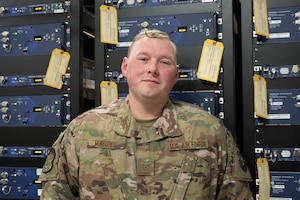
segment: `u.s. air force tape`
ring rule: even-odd
[[[54,161],[56,155],[55,150],[53,147],[48,154],[42,170],[43,173],[47,173],[48,172],[52,169],[53,165],[53,161]]]

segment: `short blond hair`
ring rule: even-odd
[[[141,39],[146,37],[150,38],[165,39],[169,40],[174,48],[175,52],[176,60],[178,56],[178,53],[177,48],[172,39],[167,33],[156,29],[150,29],[152,30],[146,29],[144,29],[138,33],[134,38],[131,44],[128,49],[127,56],[129,56],[132,48],[133,47],[135,42]]]

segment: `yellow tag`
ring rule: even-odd
[[[101,39],[100,37],[102,43],[114,44],[118,44],[118,23],[117,10],[113,7],[108,6],[104,5],[101,5],[100,8],[100,28],[101,34],[100,32],[101,37]]]
[[[101,103],[101,105],[106,105],[118,99],[118,93],[117,84],[114,82],[106,81],[102,81],[100,84]]]
[[[70,58],[70,54],[69,53],[59,49],[55,48],[52,52],[47,70],[44,80],[44,85],[46,85],[54,88],[61,89],[63,84],[63,77],[65,76],[69,63]]]
[[[268,106],[267,93],[267,89],[266,82],[265,78],[256,74],[255,73],[253,77],[254,89],[254,110],[256,115],[263,118],[267,119],[268,117]]]
[[[258,199],[261,200],[270,200],[270,186],[271,188],[270,181],[270,175],[268,161],[266,158],[258,158],[257,163],[259,187],[259,194]]]
[[[266,0],[253,0],[253,4],[254,20],[254,25],[256,34],[259,35],[265,36],[269,36],[269,32],[268,15],[267,4]]]
[[[224,49],[224,45],[220,42],[215,41],[213,40],[207,39],[204,43],[202,50],[198,67],[197,76],[200,79],[205,80],[216,83],[218,80],[219,73],[220,71],[220,67]]]

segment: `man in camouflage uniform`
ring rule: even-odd
[[[41,199],[46,200],[62,199],[67,200],[77,199],[96,200],[157,200],[234,200],[249,200],[253,198],[249,188],[250,175],[247,167],[230,133],[218,119],[195,105],[169,99],[169,93],[178,78],[177,49],[166,33],[155,30],[147,30],[137,35],[128,51],[128,56],[123,59],[121,67],[123,75],[127,78],[129,89],[128,96],[109,105],[96,108],[86,112],[74,119],[56,141],[46,160],[40,178],[43,182],[43,187]]]

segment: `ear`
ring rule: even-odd
[[[128,58],[126,57],[124,57],[122,61],[121,68],[121,69],[123,76],[127,77],[127,72],[128,62]]]

